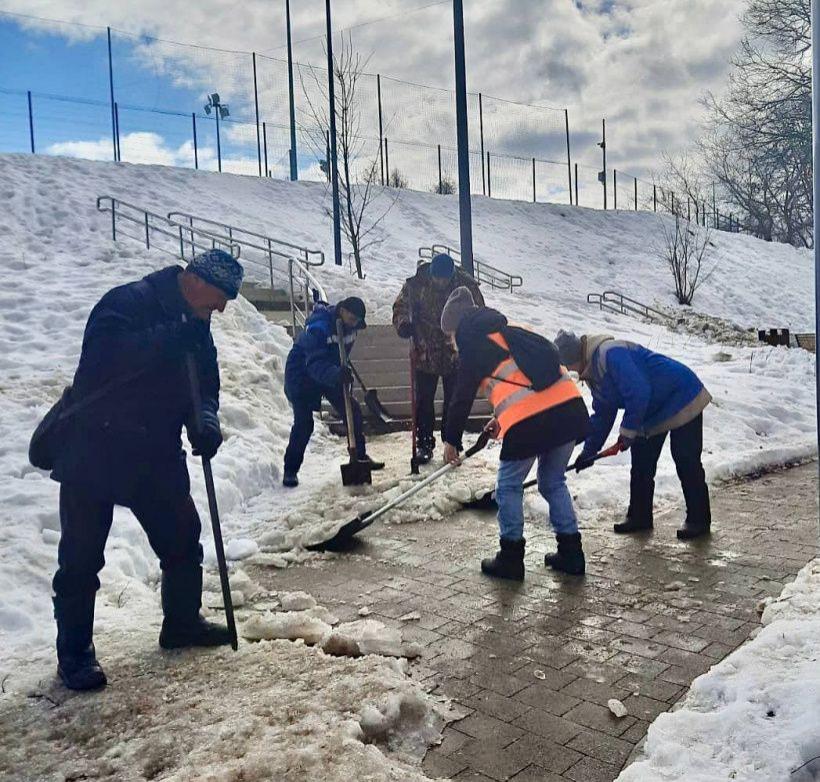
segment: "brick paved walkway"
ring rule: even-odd
[[[272,589],[307,589],[344,620],[358,618],[359,607],[368,606],[386,624],[402,626],[406,638],[422,643],[426,653],[411,669],[431,690],[451,697],[467,716],[445,728],[443,744],[429,751],[423,766],[429,776],[476,782],[512,780],[516,782],[608,782],[616,777],[655,716],[671,707],[686,691],[692,680],[743,642],[758,623],[757,605],[764,596],[776,594],[817,551],[816,465],[809,465],[749,482],[713,489],[715,532],[710,540],[684,544],[674,538],[681,511],[658,515],[653,535],[620,537],[611,533],[611,519],[584,530],[589,572],[584,580],[546,573],[542,556],[553,544],[541,525],[528,521],[527,580],[519,586],[489,580],[478,573],[478,559],[493,552],[498,532],[494,516],[462,513],[444,522],[395,526],[375,524],[353,555],[276,573],[259,569],[252,575]],[[610,698],[620,698],[630,713],[617,720],[605,706]],[[417,611],[421,620],[400,620]]]

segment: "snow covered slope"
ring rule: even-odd
[[[110,217],[95,211],[96,196],[109,194],[160,212],[181,209],[330,251],[330,233],[325,186],[182,170],[20,155],[0,157],[0,425],[0,493],[3,516],[0,550],[0,645],[6,650],[0,675],[26,658],[49,659],[53,632],[48,595],[58,539],[57,485],[27,464],[26,442],[38,419],[73,375],[87,312],[106,290],[173,261],[128,239],[114,244],[109,233]],[[587,307],[586,293],[613,287],[645,300],[672,303],[668,272],[653,255],[660,217],[649,214],[618,213],[476,198],[474,209],[477,254],[488,262],[525,277],[525,289],[513,295],[488,293],[489,304],[552,335],[559,327],[610,333],[637,340],[686,361],[701,375],[717,401],[708,411],[705,461],[710,480],[810,455],[814,448],[814,357],[802,351],[759,347],[723,347]],[[300,489],[286,494],[280,487],[280,467],[291,416],[282,391],[282,368],[290,339],[241,299],[214,321],[223,379],[222,418],[227,440],[214,463],[226,538],[237,558],[262,550],[286,552],[305,538],[305,525],[343,522],[375,502],[362,496],[396,490],[406,479],[406,437],[399,434],[374,445],[374,453],[388,456],[390,464],[372,489],[348,490],[339,485],[337,466],[344,458],[343,444],[318,426]],[[810,254],[734,235],[714,234],[718,266],[696,305],[746,325],[811,325]],[[457,204],[453,198],[403,191],[379,230],[380,243],[369,252],[364,283],[343,270],[325,266],[319,273],[333,298],[356,291],[368,301],[373,322],[386,322],[402,279],[413,272],[418,246],[457,239]],[[127,512],[118,512],[107,552],[102,594],[112,601],[128,585],[135,612],[157,612],[157,565],[143,534]],[[390,520],[411,521],[441,517],[457,508],[455,499],[492,484],[495,450],[465,467]],[[585,524],[619,507],[627,481],[628,455],[574,478]],[[660,464],[658,501],[679,499],[674,467],[667,454]],[[195,497],[201,510],[206,507],[196,459],[191,463]]]

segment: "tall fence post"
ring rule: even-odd
[[[613,169],[613,206],[614,210],[618,210],[618,201],[617,178],[617,169]]]
[[[483,98],[482,93],[479,92],[479,117],[480,139],[481,162],[482,168],[482,191],[483,195],[487,195],[487,191],[485,165],[484,159],[485,159],[484,131],[483,126]]]
[[[262,156],[260,131],[259,108],[257,77],[256,53],[252,52],[253,79],[255,113],[257,146],[258,168],[259,177],[262,177]]]
[[[536,193],[536,160],[533,156],[532,161],[532,181],[533,199],[534,204],[537,202]]]
[[[634,181],[634,207],[635,211],[638,211],[638,182],[637,177],[633,177]]]
[[[30,146],[31,154],[35,154],[35,146],[34,125],[33,118],[32,95],[31,91],[27,91],[28,109],[29,124]]]
[[[440,144],[437,145],[438,161],[438,193],[443,194],[442,168],[441,157],[441,146]]]
[[[491,188],[491,161],[490,163],[491,154],[489,149],[486,154],[486,164],[487,186],[487,195],[490,199],[492,197]]]
[[[268,165],[268,156],[267,143],[266,128],[266,124],[263,120],[262,127],[263,153],[264,157],[264,175],[266,178],[270,176],[270,171]]]
[[[290,180],[294,181],[298,180],[298,164],[296,131],[295,106],[291,28],[290,4],[290,0],[286,0],[287,55],[288,63],[289,107],[290,139],[289,161],[290,165]],[[265,171],[265,175],[269,176],[269,171],[266,162]]]
[[[198,170],[198,150],[197,137],[196,114],[192,113],[193,146],[194,152],[194,157],[195,169]]]
[[[657,188],[656,184],[653,183],[653,211],[657,213]]]
[[[571,160],[570,135],[568,113],[568,109],[564,109],[565,119],[566,140],[567,158],[568,187],[569,195],[569,201],[570,205],[573,205],[572,189],[572,171]]]
[[[379,136],[380,150],[379,150],[381,173],[381,185],[385,186],[385,166],[384,145],[383,122],[383,110],[381,92],[381,87],[380,74],[377,74],[377,90],[378,112]],[[389,169],[387,173],[389,179]]]
[[[116,161],[121,162],[120,132],[119,115],[118,102],[114,102],[115,131],[115,141]]]
[[[116,163],[118,159],[117,132],[115,112],[114,93],[113,68],[112,46],[111,33],[111,28],[107,26],[107,39],[108,61],[109,77],[110,103],[112,127],[113,158]]]
[[[389,152],[388,139],[386,136],[384,139],[384,150],[385,164],[387,179],[387,183],[390,187],[390,179],[389,156]]]
[[[578,165],[576,162],[574,165],[574,176],[575,198],[575,205],[579,207],[579,196],[578,173]]]

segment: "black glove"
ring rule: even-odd
[[[339,382],[343,385],[347,385],[352,383],[353,379],[353,374],[349,366],[345,365],[340,367],[339,372]]]
[[[403,339],[409,339],[413,337],[415,333],[415,328],[412,322],[402,322],[397,329],[398,336]]]
[[[634,438],[629,437],[622,435],[620,435],[617,442],[620,448],[621,452],[627,451],[634,443]]]
[[[201,421],[202,427],[201,431],[189,430],[189,439],[193,447],[193,455],[209,459],[214,457],[223,441],[222,435],[217,414],[209,408],[203,408],[201,415]]]
[[[591,454],[586,454],[582,453],[576,461],[575,466],[575,470],[577,474],[583,470],[587,469],[593,465],[595,461],[595,456]]]

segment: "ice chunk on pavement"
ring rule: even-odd
[[[404,644],[400,630],[393,629],[376,620],[358,620],[353,622],[344,623],[334,630],[323,643],[323,649],[326,653],[336,656],[346,656],[357,657],[372,654],[397,657],[418,657],[421,651],[417,644]]]
[[[331,626],[308,611],[298,611],[273,614],[268,612],[253,616],[246,621],[241,629],[242,636],[249,640],[274,640],[278,639],[291,640],[303,639],[305,643],[312,645],[318,644],[331,633]]]
[[[251,539],[232,539],[228,544],[225,550],[226,559],[233,561],[243,560],[252,556],[259,552],[259,548],[256,542]]]
[[[296,592],[283,593],[280,597],[282,609],[286,611],[302,611],[317,607],[317,601],[308,593],[298,591]]]
[[[607,704],[610,711],[615,717],[620,719],[628,715],[628,711],[625,705],[620,700],[612,698],[608,700]]]

